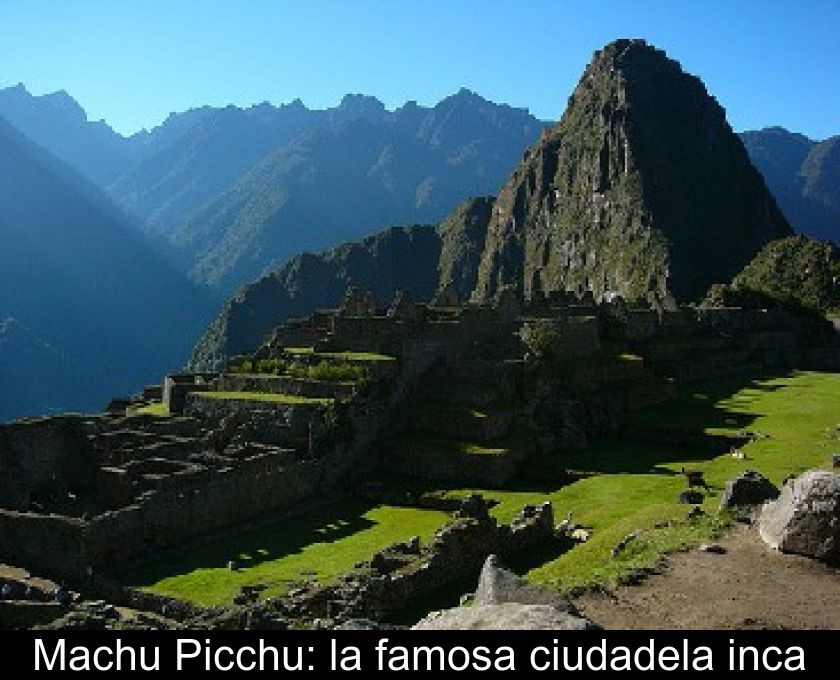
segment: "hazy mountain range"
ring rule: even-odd
[[[160,372],[176,369],[214,306],[207,292],[190,283],[90,181],[36,145],[0,118],[0,270],[0,417],[69,409],[101,409],[111,394],[134,391]]]
[[[0,161],[4,176],[0,213],[0,382],[14,387],[0,398],[0,418],[55,409],[101,407],[110,395],[132,391],[184,362],[189,349],[224,298],[305,250],[319,250],[369,235],[390,224],[438,223],[468,196],[495,195],[522,157],[548,126],[525,111],[494,103],[464,89],[429,108],[410,102],[391,112],[371,96],[347,95],[337,107],[312,111],[298,101],[278,106],[203,108],[172,114],[156,128],[124,137],[103,122],[89,121],[82,107],[65,91],[36,97],[18,85],[0,92]],[[776,128],[743,134],[746,147],[791,224],[802,232],[840,241],[837,137],[819,143]],[[439,234],[427,248],[430,252],[449,247]],[[305,312],[307,292],[295,304]]]
[[[93,180],[112,201],[137,221],[145,233],[164,242],[191,279],[227,294],[304,249],[320,249],[370,233],[386,224],[438,222],[464,197],[495,192],[526,148],[537,139],[545,124],[523,110],[489,102],[464,89],[429,108],[410,102],[391,112],[372,96],[346,95],[338,106],[325,110],[309,110],[299,101],[279,106],[263,104],[247,108],[202,108],[171,116],[155,129],[123,138],[101,122],[88,122],[82,109],[66,92],[35,97],[19,86],[0,91],[0,114],[34,141]]]

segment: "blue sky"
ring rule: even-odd
[[[840,132],[840,0],[695,0],[275,0],[0,0],[0,87],[22,82],[36,95],[63,88],[76,97],[94,119],[103,118],[124,134],[159,123],[170,113],[206,103],[247,105],[264,101],[283,103],[298,97],[314,109],[336,104],[346,91],[376,95],[391,109],[411,99],[430,105],[464,85],[493,100],[528,108],[541,118],[556,119],[593,51],[616,37],[645,37],[702,78],[726,109],[736,130],[779,124],[820,139]]]

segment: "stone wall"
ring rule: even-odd
[[[307,435],[310,421],[318,412],[323,410],[326,404],[317,402],[291,403],[242,399],[231,399],[208,397],[200,393],[191,393],[186,396],[184,403],[184,414],[212,422],[219,421],[232,414],[239,413],[247,414],[257,411],[276,414],[278,421],[287,424],[296,435]]]
[[[44,515],[0,509],[0,561],[5,560],[12,564],[24,566],[49,574],[80,576],[84,574],[83,566],[86,561],[84,557],[83,536],[85,523],[81,520],[53,515]]]
[[[95,483],[95,462],[85,439],[83,427],[85,418],[81,416],[67,415],[16,422],[0,426],[0,506],[26,510],[33,495],[55,491],[64,492],[72,488],[87,488]]]
[[[382,467],[396,474],[415,478],[437,480],[460,484],[492,488],[500,488],[514,476],[521,461],[525,459],[530,451],[524,448],[501,449],[499,453],[471,453],[452,448],[457,443],[450,441],[422,440],[419,445],[409,441],[402,445],[392,445],[382,457]]]
[[[163,404],[168,408],[169,412],[174,414],[183,412],[187,395],[194,392],[208,391],[214,388],[213,384],[218,374],[210,373],[189,373],[187,374],[175,374],[166,376],[163,384],[162,397]]]
[[[344,575],[335,584],[307,589],[278,603],[281,610],[286,609],[309,618],[327,616],[335,620],[361,617],[381,621],[426,601],[451,586],[477,577],[486,558],[491,554],[509,556],[522,553],[554,540],[553,510],[549,502],[539,506],[526,506],[520,515],[509,525],[500,524],[489,516],[481,497],[470,497],[464,501],[451,522],[438,530],[430,544],[421,549],[417,540],[394,545],[378,553],[355,572]]]

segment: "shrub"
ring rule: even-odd
[[[306,379],[336,382],[365,382],[368,378],[369,372],[365,367],[347,363],[322,360],[316,364],[308,366],[295,365],[288,369],[288,374],[294,377]]]

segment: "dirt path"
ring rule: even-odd
[[[777,553],[766,546],[752,527],[739,527],[719,543],[727,549],[726,555],[695,551],[670,556],[665,573],[648,578],[642,585],[621,587],[609,593],[589,593],[578,598],[575,603],[588,616],[608,629],[796,629],[819,628],[840,629],[840,571],[809,559]]]

